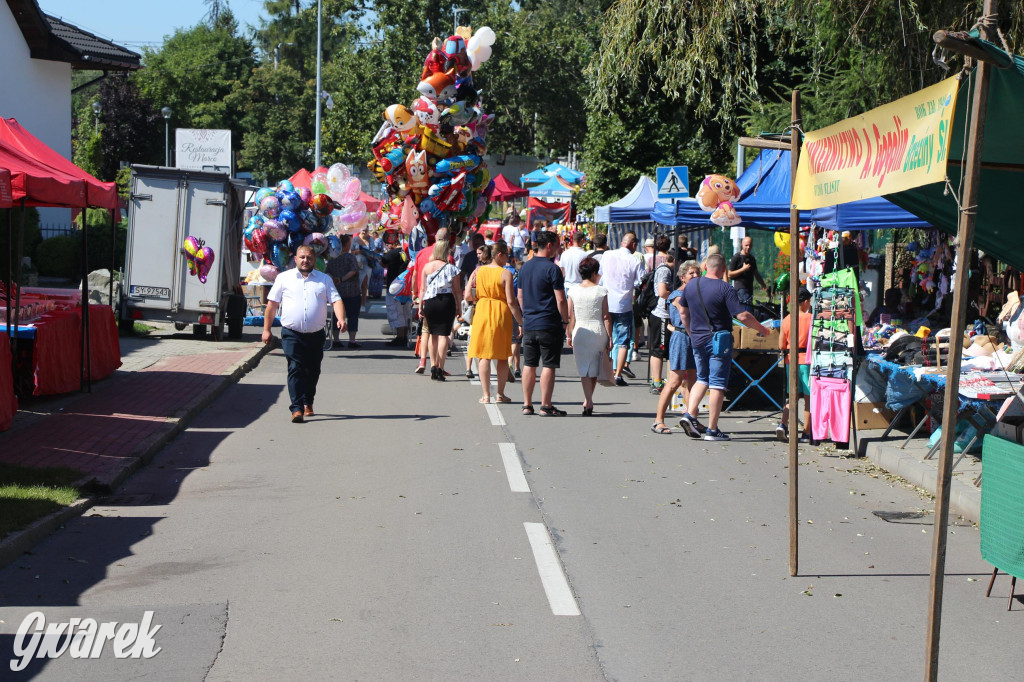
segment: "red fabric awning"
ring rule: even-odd
[[[289,178],[294,187],[304,187],[308,189],[311,189],[312,176],[310,172],[303,168],[297,171],[294,175]]]
[[[50,168],[0,140],[0,166],[10,172],[10,197],[13,204],[20,204],[23,200],[26,206],[38,206],[80,208],[86,206],[87,197],[85,183]]]
[[[515,198],[520,198],[529,196],[529,190],[518,186],[509,181],[504,175],[499,173],[496,177],[493,178],[494,184],[494,191],[492,195],[492,199],[498,201],[508,201]]]
[[[0,143],[24,156],[32,159],[41,165],[69,179],[81,182],[85,187],[85,203],[69,203],[63,202],[59,205],[76,207],[81,206],[102,207],[116,214],[118,210],[118,200],[116,184],[112,182],[102,182],[77,166],[34,136],[12,118],[0,118]]]
[[[13,206],[13,199],[11,181],[11,174],[9,170],[5,168],[0,168],[0,208],[7,208]]]

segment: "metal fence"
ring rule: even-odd
[[[58,236],[71,234],[75,231],[75,227],[69,224],[50,223],[52,224],[40,224],[40,231],[43,240]]]

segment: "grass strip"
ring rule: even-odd
[[[82,473],[66,468],[32,468],[0,463],[0,539],[29,525],[36,520],[71,504],[79,498],[79,491],[71,484],[82,477]]]

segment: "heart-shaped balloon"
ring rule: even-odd
[[[203,246],[195,258],[198,277],[201,283],[206,283],[208,275],[212,268],[215,259],[215,255],[213,249],[207,246]]]

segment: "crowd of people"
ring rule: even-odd
[[[748,295],[754,279],[761,281],[748,241],[729,265],[720,253],[710,252],[701,263],[683,236],[675,245],[666,235],[640,242],[634,232],[625,232],[616,248],[609,248],[606,235],[572,231],[562,237],[542,223],[531,229],[513,213],[498,230],[473,232],[460,241],[442,227],[431,237],[413,233],[406,244],[386,233],[382,240],[371,234],[342,238],[342,257],[332,260],[325,278],[299,268],[289,277],[279,278],[269,294],[272,305],[319,295],[319,308],[302,303],[316,314],[285,320],[282,337],[300,338],[303,350],[291,352],[286,345],[293,422],[311,414],[320,359],[308,357],[326,321],[327,305],[333,306],[337,317],[334,333],[349,332],[349,347],[357,347],[358,316],[366,301],[365,270],[354,254],[354,242],[362,252],[375,251],[384,274],[388,322],[396,334],[388,346],[415,348],[415,372],[444,383],[453,374],[445,366],[457,339],[466,338],[466,378],[481,380],[480,403],[513,403],[507,385],[521,382],[523,415],[565,416],[554,400],[555,379],[565,349],[570,348],[581,383],[581,415],[594,415],[597,384],[624,387],[637,376],[630,367],[645,344],[650,348],[650,392],[658,396],[652,432],[670,434],[665,415],[676,394],[684,396],[679,427],[689,436],[706,440],[729,440],[718,423],[732,362],[732,322],[734,318],[765,336],[769,332],[749,311]],[[707,415],[697,414],[707,393]]]

